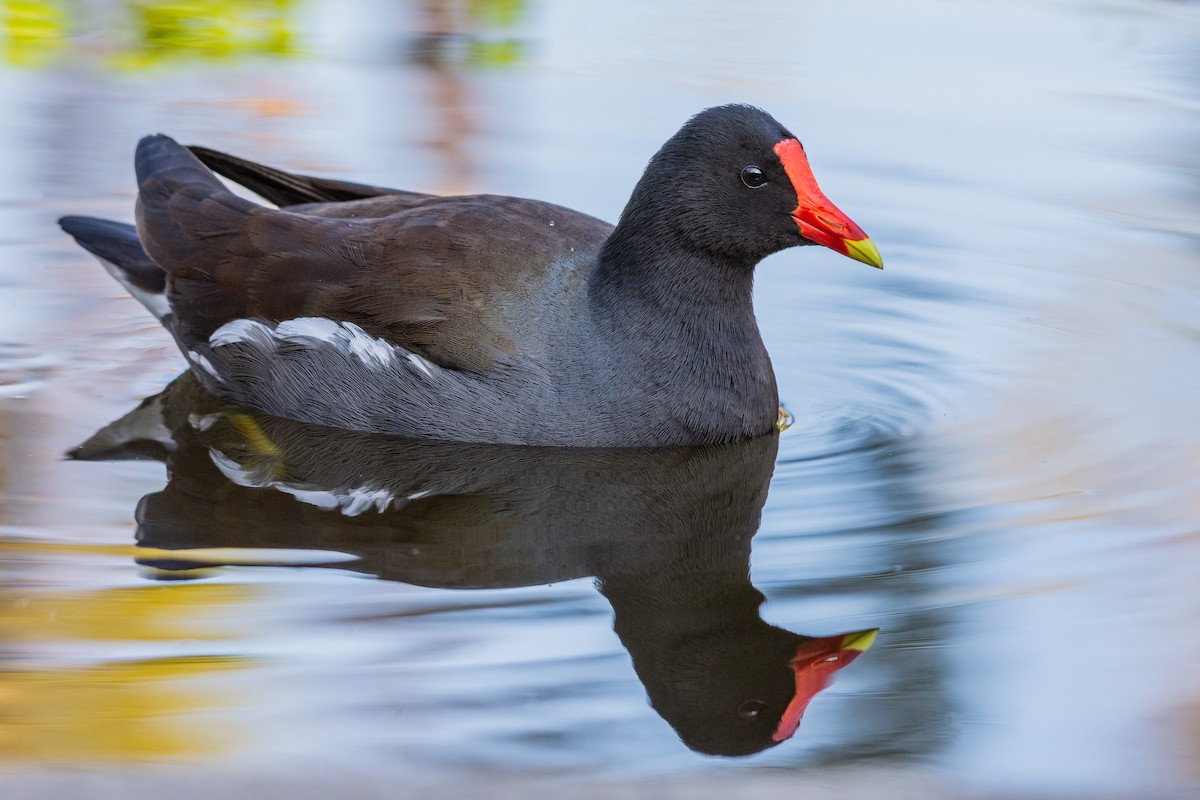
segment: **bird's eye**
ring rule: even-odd
[[[765,706],[764,702],[757,700],[749,700],[740,705],[737,712],[739,717],[746,719],[753,719],[759,716]]]
[[[752,189],[761,187],[768,182],[767,176],[758,166],[750,165],[743,168],[741,172],[741,179],[745,186]]]

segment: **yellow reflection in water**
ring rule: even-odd
[[[236,658],[192,657],[95,664],[79,668],[53,668],[22,670],[0,667],[0,762],[47,761],[65,763],[210,756],[233,745],[228,734],[199,724],[188,715],[221,706],[220,695],[199,693],[184,679],[194,679],[240,664]]]
[[[80,556],[91,558],[133,548],[79,547],[74,545],[0,541],[0,554],[22,557],[18,569],[25,580],[0,591],[0,762],[96,763],[211,756],[236,746],[234,733],[218,714],[202,715],[232,706],[232,699],[211,681],[212,675],[250,664],[246,657],[220,655],[180,656],[173,642],[234,641],[232,622],[240,618],[235,609],[252,601],[257,589],[242,585],[186,583],[75,589],[40,584],[39,566],[50,565],[60,569],[78,562]],[[150,642],[160,656],[121,658],[132,646],[143,652]]]
[[[218,584],[163,584],[143,587],[122,587],[73,592],[32,592],[10,591],[0,592],[0,639],[6,642],[57,639],[81,640],[168,641],[184,638],[195,640],[217,640],[227,638],[226,633],[214,628],[203,629],[192,618],[211,607],[234,605],[248,600],[245,586]]]

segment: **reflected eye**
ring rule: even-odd
[[[768,182],[767,176],[764,173],[758,166],[750,165],[743,168],[741,172],[741,179],[745,186],[752,188],[760,188]]]
[[[765,707],[765,703],[757,700],[750,700],[741,704],[738,709],[738,716],[744,719],[753,719],[759,716],[759,715]]]

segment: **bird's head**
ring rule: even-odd
[[[694,116],[653,156],[621,220],[651,208],[654,220],[697,249],[752,264],[769,254],[792,246],[818,244],[872,266],[883,268],[881,255],[862,229],[825,197],[811,171],[804,148],[796,137],[766,112],[746,105],[728,105],[708,109]]]

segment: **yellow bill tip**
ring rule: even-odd
[[[846,248],[846,256],[879,269],[883,269],[882,258],[877,248],[869,238],[858,240],[843,240]]]
[[[859,651],[859,652],[866,651],[875,641],[880,630],[876,628],[844,634],[841,644],[841,649]]]

